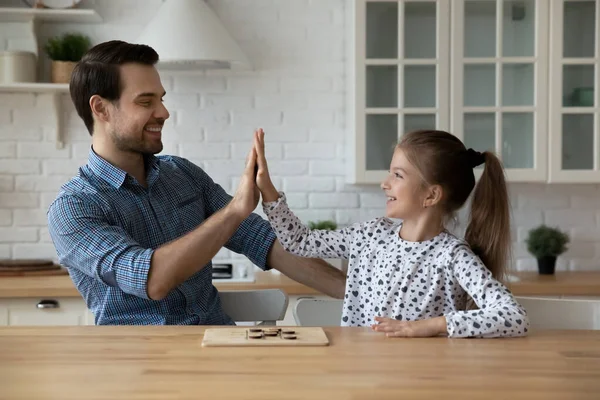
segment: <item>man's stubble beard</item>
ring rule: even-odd
[[[111,139],[116,148],[121,151],[135,153],[145,155],[153,155],[159,153],[163,150],[163,144],[161,140],[155,147],[149,143],[144,142],[143,139],[133,138],[128,138],[124,135],[119,135],[115,129],[111,133]],[[143,137],[143,131],[141,136]]]

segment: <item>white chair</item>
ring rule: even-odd
[[[527,297],[516,297],[517,301],[525,308],[530,319],[531,329],[565,329],[576,330],[585,329],[600,330],[600,300],[572,299],[554,299]],[[343,300],[325,300],[309,298],[303,298],[298,300],[293,310],[294,319],[299,326],[340,326]]]
[[[265,289],[267,290],[243,291],[219,291],[219,295],[224,312],[236,322],[259,322],[258,325],[276,325],[276,321],[283,320],[288,304],[288,297],[286,293],[279,289]]]
[[[301,298],[297,301],[293,311],[293,315],[296,322],[299,326],[341,326],[341,321],[343,304],[343,300],[327,299]]]
[[[527,297],[516,297],[516,299],[525,309],[529,317],[531,329],[557,329],[580,330],[590,329],[591,330],[600,330],[600,301],[596,300],[574,299],[559,299]]]

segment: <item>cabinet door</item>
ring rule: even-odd
[[[351,40],[353,44],[349,58],[350,70],[348,77],[350,101],[349,114],[349,127],[354,136],[349,147],[348,163],[349,167],[348,181],[352,183],[378,183],[386,176],[395,146],[404,132],[420,129],[449,129],[449,0],[355,0],[350,7]]]
[[[574,1],[552,0],[550,32],[551,37],[550,90],[551,101],[550,112],[550,182],[600,182],[600,156],[599,99],[598,94],[600,45],[598,26],[600,19],[600,0],[580,0]]]
[[[466,146],[481,151],[493,151],[499,156],[505,166],[507,179],[511,181],[547,181],[547,108],[548,44],[547,37],[548,15],[548,0],[452,0],[452,95],[451,110],[452,132],[464,141]],[[480,176],[483,166],[476,169],[476,175]]]
[[[87,309],[84,301],[80,298],[64,298],[42,299],[25,298],[23,299],[8,299],[0,300],[0,310],[4,308],[6,315],[6,325],[13,326],[46,326],[69,325],[85,325],[90,323],[87,319]]]

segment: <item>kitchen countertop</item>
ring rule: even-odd
[[[521,281],[508,283],[514,295],[519,296],[525,295],[532,296],[600,296],[600,271],[582,271],[580,272],[558,272],[554,275],[542,276],[535,272],[520,272],[515,274]],[[10,277],[0,277],[0,298],[80,297],[69,276],[64,275],[60,276]],[[215,281],[215,286],[220,290],[253,290],[279,288],[285,291],[289,295],[317,295],[322,293],[294,281],[281,274],[270,272],[256,272],[255,277],[255,282],[243,282],[237,283],[222,281]]]
[[[355,399],[436,399],[449,398],[472,399],[596,399],[600,390],[600,331],[532,331],[528,337],[503,339],[389,338],[368,328],[324,328],[331,345],[314,347],[200,347],[207,326],[71,326],[67,327],[0,327],[0,398],[13,399],[154,399],[195,399],[205,397],[224,399]]]

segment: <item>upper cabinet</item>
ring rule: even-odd
[[[350,164],[349,179],[354,183],[368,183],[379,182],[387,172],[394,148],[403,132],[418,129],[437,127],[448,129],[450,121],[448,103],[450,82],[449,31],[450,2],[446,0],[430,1],[372,1],[356,0],[349,6],[354,44],[350,49],[352,56],[350,60],[349,89],[351,104],[348,111],[350,130],[356,134],[349,147],[351,152],[347,160]]]
[[[471,147],[479,151],[490,150],[495,152],[502,160],[507,172],[507,179],[513,181],[543,181],[547,179],[547,121],[548,9],[548,0],[493,1],[481,0],[452,0],[451,40],[452,46],[452,96],[449,104],[452,115],[451,132],[461,138],[467,147]]]
[[[386,1],[354,0],[349,7],[351,33],[348,84],[349,100],[349,130],[354,134],[350,145],[348,181],[355,183],[378,183],[387,172],[393,148],[404,132],[422,128],[447,130],[462,139],[467,147],[494,151],[503,161],[509,182],[600,182],[598,110],[595,87],[598,80],[598,35],[595,24],[598,19],[598,0],[390,0]]]
[[[551,2],[550,22],[550,80],[549,84],[550,96],[549,128],[550,142],[550,166],[549,177],[551,182],[600,182],[600,139],[598,83],[600,79],[599,61],[600,55],[600,37],[598,31],[598,24],[600,20],[600,2],[594,0],[582,1],[556,1]]]

